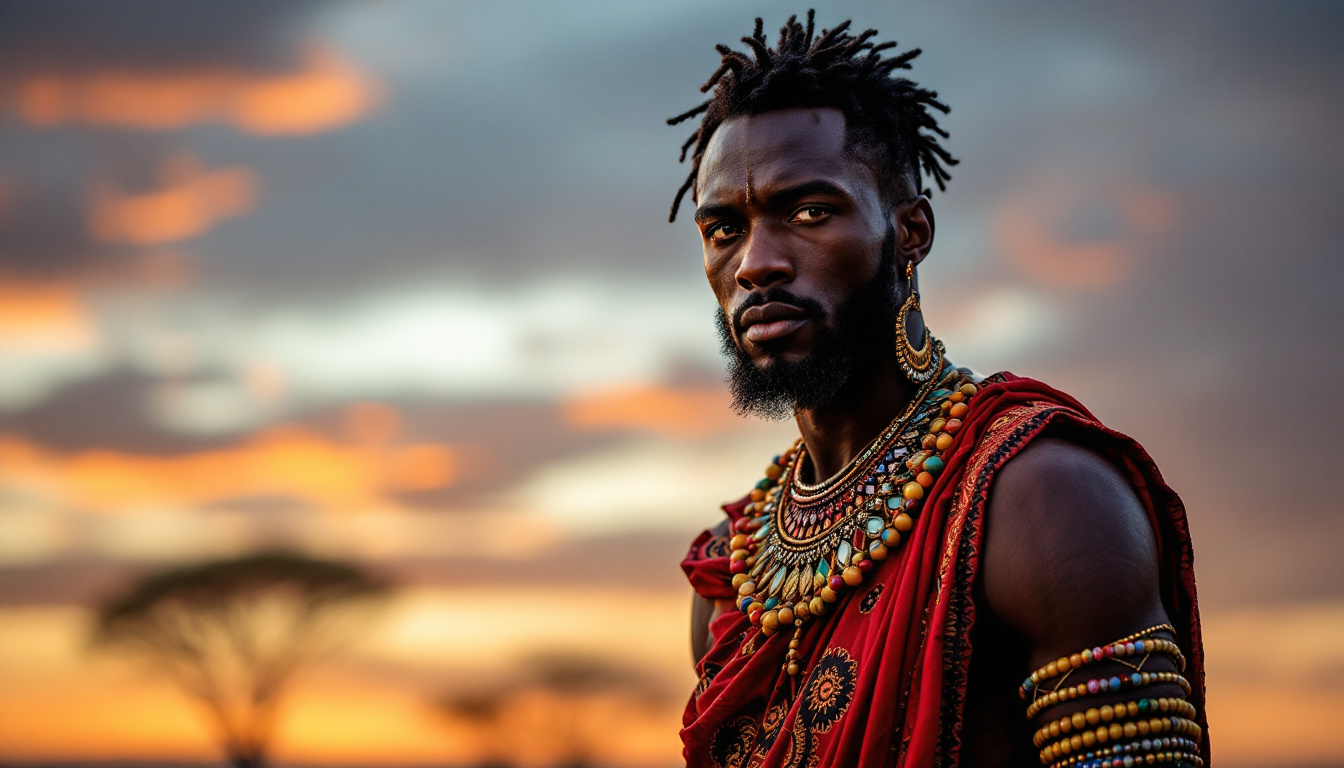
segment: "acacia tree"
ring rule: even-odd
[[[554,752],[554,764],[560,768],[587,768],[595,764],[597,748],[609,734],[612,716],[629,716],[639,709],[652,709],[667,702],[662,685],[644,673],[598,656],[567,653],[544,653],[525,658],[518,665],[520,673],[512,680],[496,680],[487,689],[458,692],[441,697],[434,703],[440,713],[473,729],[482,746],[483,768],[495,768],[511,764],[509,754],[520,740],[546,742]],[[521,700],[532,696],[534,708],[522,713]]]
[[[93,635],[94,646],[129,650],[144,657],[205,706],[230,761],[236,768],[262,768],[275,727],[280,696],[304,664],[324,655],[351,637],[364,610],[389,592],[388,585],[354,565],[286,553],[266,553],[175,569],[151,576],[101,608]]]

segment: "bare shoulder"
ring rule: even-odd
[[[993,486],[987,518],[983,585],[990,610],[1027,639],[1036,656],[1093,645],[1166,620],[1160,599],[1157,547],[1147,513],[1125,476],[1102,455],[1063,440],[1046,437],[1034,441],[1000,470]]]

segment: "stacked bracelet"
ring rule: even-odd
[[[1050,739],[1068,735],[1073,732],[1116,721],[1162,714],[1171,714],[1189,718],[1195,717],[1194,706],[1181,698],[1151,698],[1137,700],[1080,711],[1052,722],[1038,730],[1033,737],[1033,742],[1038,748]]]
[[[1160,763],[1173,762],[1180,766],[1192,766],[1196,768],[1202,768],[1203,762],[1197,753],[1169,751],[1162,752],[1149,752],[1141,754],[1092,760],[1079,763],[1077,768],[1132,768],[1136,766]]]
[[[1179,674],[1168,672],[1134,672],[1129,674],[1094,679],[1072,686],[1058,688],[1033,700],[1026,712],[1028,720],[1040,712],[1059,703],[1093,695],[1166,683],[1175,684],[1188,696],[1192,690],[1189,682]]]
[[[1194,705],[1180,697],[1147,697],[1116,703],[1107,703],[1052,720],[1036,731],[1032,738],[1042,764],[1051,768],[1125,768],[1162,763],[1172,768],[1203,768],[1200,746],[1202,731]],[[1184,670],[1186,660],[1175,642],[1152,635],[1158,632],[1176,633],[1169,623],[1149,628],[1106,645],[1083,650],[1050,663],[1035,671],[1019,688],[1020,697],[1029,701],[1026,714],[1030,720],[1051,707],[1078,699],[1123,691],[1139,692],[1151,686],[1177,686],[1186,697],[1193,691],[1190,682],[1177,672],[1143,670],[1149,658],[1155,654],[1169,656],[1180,670]],[[1124,674],[1101,676],[1075,684],[1068,680],[1073,671],[1110,659],[1133,670]],[[1042,685],[1054,679],[1053,690]],[[1124,660],[1130,657],[1140,657],[1134,662]]]
[[[1040,684],[1070,671],[1100,661],[1157,653],[1169,656],[1175,661],[1179,669],[1184,670],[1185,659],[1176,643],[1160,638],[1118,641],[1109,645],[1085,650],[1067,657],[1063,657],[1040,668],[1022,683],[1019,692],[1020,697],[1025,700],[1029,698]]]
[[[1194,741],[1178,736],[1169,736],[1125,743],[1072,755],[1052,764],[1049,768],[1070,768],[1077,766],[1088,768],[1099,765],[1106,758],[1118,758],[1123,763],[1126,756],[1135,763],[1146,762],[1146,754],[1164,754],[1168,753],[1180,755],[1187,761],[1196,765],[1202,765],[1202,760],[1198,755],[1199,745]]]
[[[1184,717],[1172,716],[1127,722],[1122,725],[1117,723],[1073,734],[1045,747],[1039,754],[1042,763],[1048,765],[1073,753],[1082,752],[1098,744],[1104,744],[1124,738],[1132,739],[1171,734],[1179,736],[1189,736],[1197,740],[1202,732],[1198,724]]]

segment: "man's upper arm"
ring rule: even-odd
[[[1040,438],[1005,465],[995,480],[987,521],[982,584],[989,610],[1026,640],[1029,668],[1020,670],[1022,677],[1061,658],[1079,659],[1084,650],[1103,646],[1169,621],[1161,600],[1158,548],[1148,514],[1125,477],[1101,455],[1064,441]],[[1110,728],[1110,736],[1149,733],[1127,720],[1123,728],[1109,724],[1112,708],[1155,699],[1183,699],[1189,691],[1171,675],[1180,671],[1174,657],[1158,652],[1127,659],[1111,658],[1087,662],[1080,671],[1050,672],[1029,697],[1033,706],[1032,729],[1056,727],[1062,718],[1073,722],[1074,730],[1064,727],[1034,743],[1036,749],[1064,742],[1084,737],[1073,749],[1085,748],[1091,738],[1099,749],[1108,745],[1091,731]],[[1153,735],[1164,734],[1199,739],[1192,730],[1158,730]],[[1087,682],[1076,698],[1057,694],[1066,687],[1074,689]],[[1161,712],[1189,714],[1168,701]],[[1140,671],[1168,676],[1129,680]],[[1103,680],[1122,680],[1117,688],[1100,688]],[[1178,640],[1172,631],[1152,635],[1168,641]],[[1042,757],[1048,763],[1060,758],[1057,752]],[[1180,741],[1187,752],[1198,747]]]
[[[1157,547],[1146,510],[1120,472],[1101,455],[1060,440],[1040,438],[1006,464],[995,479],[987,522],[983,583],[990,610],[1028,640],[1034,666],[1168,620],[1160,598]]]

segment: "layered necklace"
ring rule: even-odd
[[[923,495],[946,466],[942,456],[952,447],[976,387],[962,371],[944,368],[940,344],[936,361],[938,373],[921,386],[904,410],[837,475],[819,484],[806,484],[801,478],[808,454],[801,439],[767,466],[764,478],[754,487],[746,514],[734,523],[730,559],[733,586],[738,592],[738,607],[767,638],[792,624],[796,629],[785,663],[789,675],[796,676],[802,668],[798,650],[803,625],[826,612],[845,592],[860,585],[866,574],[901,544],[903,535],[912,529]]]

